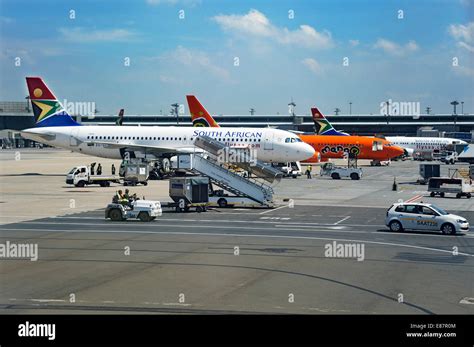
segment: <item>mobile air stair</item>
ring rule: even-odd
[[[281,181],[282,174],[280,171],[262,162],[252,158],[248,150],[235,148],[231,148],[218,141],[206,136],[196,137],[195,146],[203,149],[206,153],[196,153],[191,156],[191,168],[199,173],[209,177],[212,183],[226,191],[231,193],[238,197],[246,197],[258,203],[262,206],[273,207],[273,190],[270,184]],[[222,158],[239,158],[238,161],[228,163],[239,167],[247,171],[257,178],[244,177],[222,166],[224,163]]]

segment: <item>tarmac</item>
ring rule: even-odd
[[[104,188],[96,186],[77,188],[65,184],[65,175],[73,166],[101,162],[106,174],[113,162],[117,168],[120,163],[52,149],[7,151],[0,152],[0,223],[0,242],[38,244],[38,260],[22,259],[0,259],[0,312],[8,314],[27,313],[95,313],[206,314],[223,313],[382,314],[474,314],[474,232],[449,237],[435,232],[413,232],[391,233],[384,224],[386,210],[396,201],[405,200],[432,202],[466,218],[474,225],[474,199],[432,198],[427,195],[426,186],[416,184],[419,162],[393,162],[389,167],[371,167],[362,162],[364,174],[360,181],[338,180],[317,176],[318,168],[314,168],[313,178],[284,179],[274,188],[279,207],[272,209],[216,208],[204,213],[167,211],[153,222],[143,223],[138,221],[112,222],[104,219],[104,209],[119,186]],[[148,186],[131,187],[131,191],[150,199],[169,201],[167,180],[149,182]],[[327,253],[335,245],[349,245],[360,251],[345,257]],[[397,191],[391,191],[394,177],[397,183]],[[443,173],[455,166],[442,165]]]

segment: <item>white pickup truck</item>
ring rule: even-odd
[[[359,180],[362,176],[362,169],[358,168],[350,167],[337,167],[332,163],[329,162],[322,165],[320,172],[320,176],[329,176],[333,179],[340,179],[343,177],[349,177],[353,180]]]
[[[67,174],[66,181],[67,184],[71,184],[77,187],[83,187],[89,185],[97,184],[102,187],[106,187],[110,186],[110,183],[120,183],[121,181],[120,176],[116,175],[91,175],[89,166],[77,166],[70,170],[71,171]]]

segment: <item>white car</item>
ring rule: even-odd
[[[421,230],[440,231],[444,234],[455,234],[459,232],[469,232],[469,222],[464,218],[447,212],[436,205],[423,203],[396,203],[390,207],[386,214],[386,219],[385,224],[389,227],[391,231],[396,232],[402,231],[406,229]]]

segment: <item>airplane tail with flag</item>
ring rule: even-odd
[[[220,127],[218,124],[202,105],[197,98],[193,95],[188,95],[186,96],[194,128],[195,127]]]
[[[74,121],[72,118],[63,107],[58,99],[53,94],[40,77],[26,77],[27,85],[35,119],[36,127],[45,127],[68,126],[77,126],[82,125]]]
[[[327,135],[344,136],[348,136],[350,135],[344,132],[337,131],[326,118],[319,110],[317,107],[313,107],[315,108],[311,108],[311,110],[313,121],[315,125],[315,131],[317,135]]]

